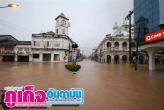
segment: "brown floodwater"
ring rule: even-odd
[[[140,66],[138,71],[136,72],[133,67],[127,64],[122,64],[118,65],[112,64],[101,64],[93,61],[87,60],[80,62],[82,67],[77,74],[73,74],[66,69],[65,68],[63,63],[52,63],[48,62],[40,63],[0,63],[0,89],[6,86],[21,86],[29,84],[34,84],[37,89],[42,89],[46,90],[51,87],[52,88],[60,89],[81,88],[85,88],[85,101],[84,105],[76,106],[55,106],[46,109],[55,110],[164,110],[164,70],[161,70],[152,72],[148,72],[147,66]],[[1,106],[0,110],[4,110]]]

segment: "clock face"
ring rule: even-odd
[[[66,21],[64,20],[62,20],[61,23],[62,26],[65,26],[66,25]]]

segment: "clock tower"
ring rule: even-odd
[[[67,18],[66,17],[62,12],[58,17],[55,18],[56,22],[56,26],[55,31],[57,35],[64,35],[68,36],[68,29],[70,26],[69,21],[68,23],[69,19]]]

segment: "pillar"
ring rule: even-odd
[[[150,50],[148,51],[149,59],[149,69],[150,71],[155,70],[155,62],[154,55],[154,51]]]
[[[39,56],[39,61],[42,62],[43,60],[43,53],[40,53]]]
[[[15,59],[14,59],[16,63],[18,61],[18,57],[19,56],[15,55]]]
[[[51,53],[51,62],[55,61],[54,60],[54,55],[55,54]]]
[[[104,62],[107,63],[107,55],[105,55]]]
[[[119,55],[119,63],[123,63],[123,62],[122,59],[123,61],[122,56],[124,55]]]
[[[31,55],[29,55],[29,61],[31,62],[33,60],[33,56]]]
[[[111,63],[115,63],[114,60],[114,55],[111,55]]]

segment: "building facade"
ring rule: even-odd
[[[9,62],[7,61],[14,62],[16,61],[21,62],[27,62],[32,61],[31,46],[31,41],[19,41],[14,37],[10,35],[0,35],[0,61],[3,62]]]
[[[15,61],[20,62],[29,62],[33,60],[32,57],[31,42],[32,41],[18,41],[17,45],[15,47],[15,54],[16,54],[15,58],[16,56]]]
[[[98,46],[96,50],[95,48],[94,55],[91,55],[95,57],[93,58],[99,62],[112,63],[124,63],[128,62],[129,56],[129,31],[128,33],[129,26],[125,20],[124,23],[120,26],[119,27],[116,23],[113,28],[113,33],[111,34],[106,35],[106,36],[103,40]],[[134,48],[135,44],[133,37],[132,38],[132,45]]]
[[[71,49],[71,47],[73,43],[72,39],[68,36],[68,28],[70,27],[69,23],[69,19],[65,17],[66,16],[62,13],[57,17],[55,19],[56,23],[55,32],[51,31],[46,33],[33,34],[32,37],[32,47],[33,61],[61,61],[68,60],[69,56],[70,55],[68,55]]]
[[[135,39],[138,39],[139,43],[139,46],[140,50],[145,51],[146,51],[149,57],[149,70],[155,70],[156,66],[158,65],[155,64],[162,63],[160,62],[164,60],[164,38],[162,33],[164,32],[163,28],[164,20],[164,10],[163,3],[164,5],[164,0],[134,0],[134,12],[135,34]],[[147,41],[146,40],[146,36],[147,38],[149,41]],[[156,38],[153,41],[152,39]],[[150,43],[150,39],[151,41]]]

